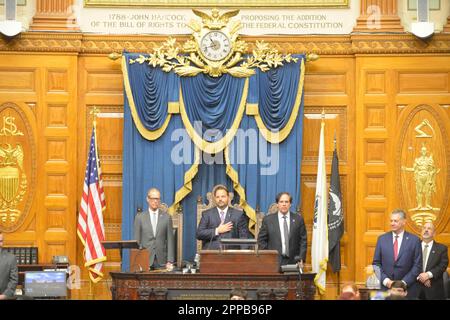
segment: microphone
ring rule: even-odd
[[[300,256],[295,256],[294,259],[297,264],[298,270],[298,280],[297,285],[296,296],[298,300],[302,300],[304,298],[303,294],[302,281],[301,276],[303,273],[303,261]]]
[[[303,262],[300,256],[295,256],[294,259],[297,264],[299,271],[300,274],[303,274]]]

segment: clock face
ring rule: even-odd
[[[204,57],[212,61],[218,61],[223,59],[228,56],[231,51],[231,44],[230,40],[223,32],[219,31],[211,31],[203,35],[205,36],[201,39],[200,46],[200,50]]]

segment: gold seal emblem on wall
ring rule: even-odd
[[[24,155],[22,146],[18,143],[14,149],[9,143],[0,147],[0,223],[3,225],[7,225],[16,223],[21,212],[17,208],[18,203],[22,201],[27,189],[27,179],[26,174],[23,169],[23,161]]]
[[[32,187],[35,181],[35,170],[33,170],[36,156],[35,152],[34,135],[29,119],[32,114],[25,104],[22,108],[15,104],[11,103],[7,103],[0,106],[0,231],[7,232],[11,232],[17,229],[24,221],[30,209],[32,201],[32,195],[34,191]]]

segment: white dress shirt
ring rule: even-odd
[[[153,234],[156,238],[156,228],[158,220],[158,208],[156,211],[152,211],[149,207],[150,220],[152,225]]]
[[[431,249],[433,245],[434,241],[433,240],[428,243],[427,253],[426,257],[424,256],[423,258],[424,262],[428,263],[428,260],[430,255]],[[433,278],[433,274],[429,271],[425,272],[428,274],[429,278]],[[424,249],[427,243],[426,243],[422,241],[421,246],[422,244],[422,253]]]
[[[218,207],[217,208],[219,216],[219,218],[221,217],[220,213],[223,212],[224,212],[224,223],[225,221],[228,209],[228,206],[222,210]],[[219,235],[218,230],[218,226],[215,230],[215,236]]]
[[[284,214],[282,214],[279,210],[278,212],[278,217],[280,232],[281,236],[282,248],[282,253],[283,253],[287,255],[290,253],[288,252],[286,252],[286,240],[288,241],[289,239],[285,239],[284,234],[284,221],[285,219],[283,218]],[[289,212],[287,213],[286,214],[287,218],[286,218],[288,229],[288,233],[290,229],[290,212]]]

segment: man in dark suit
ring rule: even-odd
[[[390,221],[391,227],[391,231],[379,236],[376,246],[375,253],[373,259],[373,265],[379,266],[380,270],[382,289],[385,290],[390,289],[394,280],[401,280],[406,284],[408,293],[408,298],[417,298],[418,292],[418,287],[416,279],[420,273],[422,266],[422,259],[420,241],[418,237],[404,230],[406,222],[406,213],[400,209],[395,209],[391,214]]]
[[[150,249],[150,257],[149,266],[152,268],[157,268],[166,267],[168,270],[172,270],[174,259],[174,241],[173,224],[171,216],[166,212],[160,209],[160,194],[159,190],[155,188],[151,188],[147,194],[147,202],[149,206],[148,210],[137,214],[135,218],[134,229],[134,235],[139,244],[140,248]]]
[[[443,274],[446,270],[448,265],[448,251],[446,246],[433,240],[435,235],[435,228],[432,222],[426,222],[422,228],[422,254],[423,264],[422,271],[417,278],[420,292],[419,297],[420,299],[431,300],[445,300],[445,294],[443,280]]]
[[[18,281],[18,272],[16,260],[16,256],[12,254],[3,249],[3,235],[0,231],[0,300],[10,299],[14,296],[16,288]]]
[[[286,192],[282,192],[277,195],[276,200],[278,211],[276,214],[269,214],[264,217],[258,236],[258,244],[260,249],[275,250],[279,251],[279,257],[280,265],[299,263],[301,265],[305,262],[307,250],[307,234],[303,217],[289,210],[292,202],[292,198],[290,194]]]
[[[213,190],[213,194],[216,207],[204,211],[198,226],[196,234],[197,239],[202,241],[202,249],[214,250],[220,248],[220,238],[235,238],[248,239],[248,224],[243,212],[230,207],[228,207],[229,199],[229,193],[227,188],[222,185],[218,185]]]

